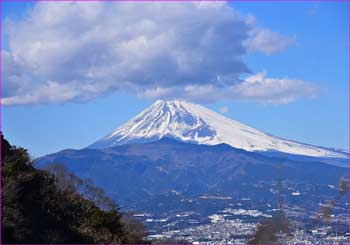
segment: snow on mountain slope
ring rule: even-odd
[[[233,147],[243,149],[249,151],[276,151],[285,153],[318,157],[343,158],[347,158],[347,153],[327,148],[314,146],[284,139],[267,134],[233,120],[227,118],[202,106],[178,100],[166,101],[159,100],[112,133],[89,146],[89,148],[105,148],[125,144],[155,141],[164,137],[168,137],[187,142],[212,145],[225,143]]]

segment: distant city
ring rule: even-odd
[[[194,244],[246,244],[255,234],[259,223],[264,221],[265,218],[270,218],[280,210],[267,203],[265,211],[242,208],[252,201],[248,198],[243,198],[233,203],[232,198],[223,196],[212,196],[208,195],[190,199],[182,198],[181,202],[195,203],[204,199],[215,202],[219,200],[225,202],[229,207],[211,214],[204,218],[198,212],[190,211],[186,211],[170,215],[156,215],[149,213],[135,213],[134,216],[145,223],[149,229],[148,239],[151,241],[162,239],[170,239],[176,241],[185,241]],[[287,244],[348,244],[350,241],[350,234],[348,225],[350,222],[350,218],[349,214],[350,206],[349,202],[342,202],[340,206],[336,208],[336,214],[331,214],[331,219],[327,224],[317,223],[313,221],[313,217],[322,217],[322,212],[310,212],[306,209],[298,206],[286,206],[284,210],[291,221],[290,230],[287,234],[283,233],[277,234],[277,238],[276,243]],[[326,204],[318,203],[319,207],[321,208]],[[295,196],[296,191],[290,194]]]

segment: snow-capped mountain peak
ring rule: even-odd
[[[178,100],[167,101],[159,100],[153,104],[135,117],[107,136],[89,146],[89,148],[105,148],[125,144],[155,141],[165,137],[173,138],[181,141],[202,144],[214,145],[216,144],[225,143],[234,147],[250,151],[276,151],[285,153],[317,157],[346,158],[347,154],[337,151],[331,149],[304,144],[284,139],[270,135],[225,117],[200,105]]]

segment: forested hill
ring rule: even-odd
[[[11,146],[1,133],[2,195],[2,232],[1,243],[100,243],[146,243],[143,239],[145,234],[143,226],[135,220],[129,218],[125,215],[122,215],[117,207],[109,198],[105,196],[101,189],[92,186],[90,182],[85,182],[72,174],[64,172],[64,169],[56,166],[56,175],[46,170],[39,170],[33,167],[31,158],[25,149]],[[100,203],[93,201],[98,199]]]

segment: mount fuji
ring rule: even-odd
[[[165,137],[175,139],[181,142],[210,145],[215,145],[224,143],[236,148],[252,152],[267,153],[274,154],[279,153],[290,156],[302,156],[314,158],[335,159],[343,159],[345,162],[348,157],[348,153],[344,151],[325,147],[315,146],[281,138],[265,133],[223,116],[202,106],[184,101],[174,100],[168,101],[158,100],[153,104],[135,117],[107,136],[88,146],[93,149],[114,147],[120,145],[127,144],[153,142]]]
[[[246,210],[258,210],[267,214],[274,212],[272,208],[276,207],[278,179],[283,178],[284,191],[282,200],[292,208],[292,213],[298,213],[297,219],[301,222],[305,222],[320,209],[320,200],[328,200],[337,194],[336,186],[340,179],[348,175],[347,152],[295,142],[273,136],[227,118],[201,106],[186,102],[174,100],[175,101],[158,101],[106,137],[83,149],[66,149],[47,155],[35,160],[35,167],[46,168],[52,164],[62,164],[71,172],[82,178],[91,180],[96,186],[100,187],[123,208],[127,210],[136,210],[145,216],[141,218],[154,234],[165,231],[169,226],[158,220],[167,220],[168,224],[175,224],[174,229],[193,227],[193,219],[200,224],[207,224],[209,216],[227,209]],[[260,217],[241,216],[245,222],[259,222]],[[345,213],[346,199],[342,204],[340,214]],[[348,231],[348,223],[344,223],[344,230]],[[189,214],[188,217],[181,214]]]

